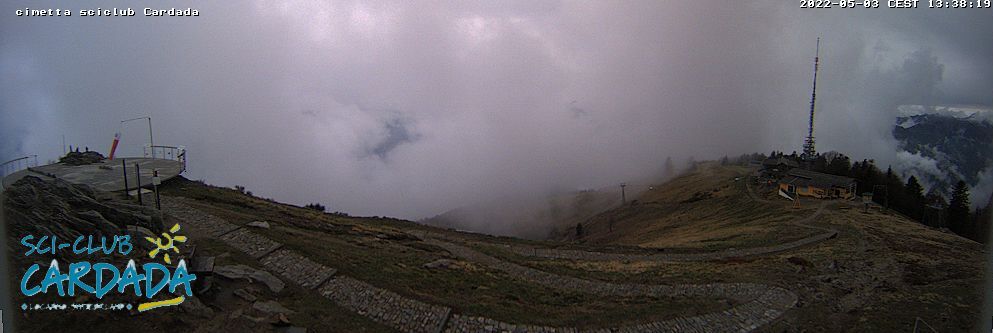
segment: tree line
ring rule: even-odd
[[[946,192],[939,188],[932,188],[926,192],[919,179],[914,174],[904,179],[888,166],[885,172],[876,167],[874,159],[866,159],[852,162],[849,157],[839,153],[818,154],[808,167],[812,171],[853,178],[857,181],[857,194],[871,193],[873,202],[898,212],[925,225],[938,228],[946,228],[959,235],[981,242],[987,242],[990,228],[990,216],[993,200],[984,207],[970,211],[969,186],[962,180],[958,180],[950,191]],[[746,164],[764,160],[768,157],[789,159],[804,165],[796,152],[788,155],[774,150],[767,156],[761,153],[743,154],[736,159],[734,163]],[[722,165],[733,162],[725,156],[721,161]]]

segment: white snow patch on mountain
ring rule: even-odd
[[[916,125],[917,121],[912,117],[901,117],[903,118],[898,118],[897,126],[904,128],[910,128]]]
[[[897,107],[897,116],[909,118],[913,116],[928,114],[932,114],[977,122],[984,122],[993,123],[993,109],[982,106],[942,106],[926,107],[922,105],[902,105]],[[906,128],[911,127],[917,123],[907,124],[903,123],[897,125]]]

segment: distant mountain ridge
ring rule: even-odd
[[[945,192],[959,179],[963,180],[976,190],[990,192],[993,162],[993,111],[974,107],[937,107],[929,109],[919,106],[901,106],[891,135],[898,141],[898,157],[901,161],[901,170],[916,175],[924,182]]]

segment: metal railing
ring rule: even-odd
[[[37,159],[37,155],[30,155],[13,159],[0,164],[0,189],[5,187],[4,180],[6,176],[25,169],[38,166]]]
[[[925,327],[929,329],[931,333],[937,333],[937,332],[934,328],[921,318],[920,317],[916,317],[913,332],[915,333],[919,332],[920,327],[920,331],[924,331]],[[923,323],[923,326],[919,326],[920,323]]]
[[[143,154],[145,158],[154,158],[174,160],[181,162],[181,168],[180,172],[186,171],[186,150],[185,146],[179,146],[145,145]]]

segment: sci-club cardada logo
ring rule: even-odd
[[[130,294],[149,300],[137,305],[137,311],[142,312],[162,307],[178,305],[185,301],[185,297],[192,296],[192,281],[197,279],[196,275],[189,273],[186,261],[181,258],[173,269],[170,251],[178,256],[180,251],[176,244],[186,242],[188,237],[178,234],[181,228],[177,223],[160,237],[144,237],[155,247],[147,254],[150,259],[160,258],[165,264],[150,261],[138,267],[134,259],[130,259],[122,270],[110,263],[104,262],[91,263],[85,260],[69,263],[67,269],[61,270],[57,260],[53,259],[46,271],[42,272],[41,266],[37,263],[31,265],[20,280],[20,290],[23,295],[30,297],[51,292],[53,285],[58,295],[72,297],[78,294],[90,294],[100,300],[109,293]],[[43,235],[38,238],[33,235],[24,235],[19,242],[27,248],[25,256],[40,255],[55,255],[58,251],[71,250],[75,255],[112,254],[116,252],[128,258],[134,249],[130,235],[116,235],[109,238],[104,236],[80,235],[71,243],[59,240],[56,236]],[[131,310],[134,306],[129,303],[60,303],[32,304],[24,303],[20,305],[23,311],[44,310],[105,310],[110,311]],[[92,273],[94,283],[91,285],[81,279]],[[157,297],[160,293],[169,294],[176,297]]]

